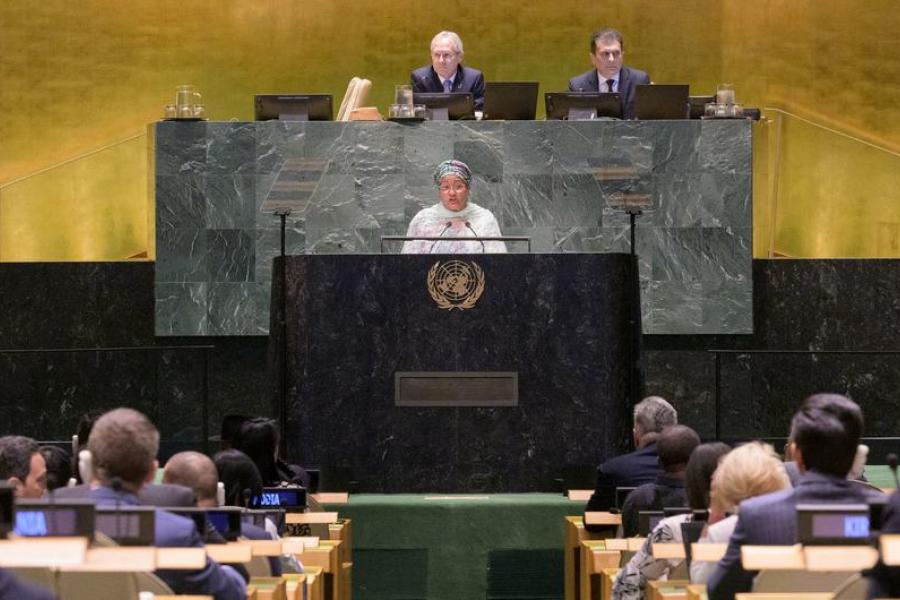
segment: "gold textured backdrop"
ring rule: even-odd
[[[771,123],[758,128],[755,149],[754,253],[758,256],[900,256],[900,153],[900,18],[896,0],[851,3],[844,0],[705,0],[516,1],[423,3],[406,0],[346,0],[314,2],[295,0],[133,0],[129,1],[4,0],[0,10],[0,260],[112,260],[153,256],[152,188],[146,128],[172,100],[176,84],[191,83],[199,87],[212,120],[251,119],[253,93],[306,91],[334,93],[337,104],[351,75],[367,76],[374,84],[371,103],[385,110],[395,84],[406,82],[410,69],[428,62],[428,41],[440,29],[457,30],[465,42],[467,63],[484,70],[488,80],[540,80],[543,91],[563,89],[569,77],[588,69],[589,32],[602,25],[618,26],[626,36],[626,63],[648,70],[655,82],[690,82],[693,93],[712,92],[719,81],[734,83],[740,102],[770,109]]]

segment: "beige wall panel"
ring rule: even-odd
[[[336,105],[352,75],[367,76],[374,84],[370,101],[384,112],[396,83],[406,83],[409,69],[428,63],[428,41],[440,29],[456,29],[465,41],[467,63],[483,69],[490,80],[540,80],[542,92],[564,88],[569,77],[589,68],[587,49],[590,30],[605,24],[617,25],[626,35],[626,63],[648,70],[655,82],[690,82],[695,93],[711,92],[723,79],[735,85],[739,100],[751,105],[779,107],[893,151],[900,147],[900,14],[895,0],[853,3],[842,0],[768,0],[752,3],[735,0],[612,0],[608,2],[495,0],[489,3],[450,1],[439,6],[408,0],[342,0],[315,2],[296,0],[133,0],[129,1],[7,0],[0,2],[0,182],[0,196],[9,196],[9,182],[144,131],[146,124],[158,117],[180,83],[193,83],[202,91],[211,119],[252,119],[252,95],[259,92],[317,91],[335,94]],[[844,200],[810,172],[822,172],[821,159],[792,152],[790,163],[772,164],[768,178],[790,176],[794,184],[779,186],[777,219],[802,219],[774,224],[774,245],[786,251],[818,249],[828,256],[875,251],[842,221],[809,213]],[[122,171],[119,156],[84,177],[79,208],[101,210],[119,190],[111,189],[106,172],[135,172],[139,181],[125,187],[132,194],[146,193],[147,156]],[[857,150],[820,139],[838,165],[859,166],[845,177],[862,196],[882,198],[877,158],[861,165]],[[0,232],[18,237],[0,239],[0,247],[47,248],[47,229],[28,230],[22,226]],[[90,245],[130,252],[120,231],[94,230],[110,242]],[[898,198],[890,192],[857,219],[867,223]],[[148,220],[145,198],[134,197],[121,204],[143,212],[128,221]],[[755,254],[764,256],[768,250],[755,235]],[[100,217],[97,222],[108,228],[118,226],[116,221]],[[801,148],[804,142],[783,139],[786,148]],[[141,245],[152,254],[152,242],[146,238]],[[119,254],[99,258],[125,258]]]

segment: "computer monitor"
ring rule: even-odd
[[[846,505],[797,505],[797,542],[806,545],[847,545],[868,544],[870,537],[870,507],[865,504],[850,504]]]
[[[13,530],[17,535],[24,537],[80,537],[93,538],[95,527],[95,505],[88,501],[73,501],[61,502],[41,500],[21,500],[16,502],[15,513],[15,524]]]
[[[638,535],[645,538],[659,523],[665,517],[665,513],[662,511],[640,511],[638,514]]]
[[[635,118],[639,120],[679,120],[689,118],[689,85],[685,84],[659,85],[655,83],[646,85],[637,85],[635,91]]]
[[[269,487],[263,488],[262,493],[251,498],[250,504],[250,508],[260,508],[273,507],[287,509],[307,509],[307,490],[300,486],[293,486],[291,487]]]
[[[622,113],[621,95],[617,93],[583,92],[557,92],[545,94],[545,101],[546,119],[551,120],[590,120],[600,118],[611,118],[622,119]]]
[[[228,541],[233,541],[240,537],[242,530],[242,510],[238,508],[227,508],[222,507],[207,509],[206,514],[209,523]]]
[[[333,118],[332,95],[321,94],[271,95],[259,94],[255,96],[255,121],[273,120],[292,121],[329,121]]]
[[[486,82],[485,87],[484,120],[535,120],[539,82]]]
[[[414,104],[425,105],[427,113],[431,120],[454,120],[474,118],[474,107],[473,94],[466,92],[453,92],[451,93],[414,93]]]
[[[620,511],[623,508],[626,497],[637,487],[616,487],[615,492],[615,506],[614,508]]]
[[[154,507],[138,506],[106,506],[97,507],[95,517],[95,527],[96,531],[105,535],[122,546],[152,546],[155,538],[155,523],[156,511]]]

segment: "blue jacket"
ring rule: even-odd
[[[652,443],[631,453],[609,459],[598,467],[596,488],[586,507],[586,511],[606,511],[615,506],[615,488],[620,487],[637,487],[644,484],[653,483],[662,472],[658,462],[656,443]]]
[[[40,587],[27,583],[21,581],[12,574],[4,569],[0,568],[0,600],[55,600],[56,596],[50,591]]]
[[[243,600],[246,596],[246,588],[242,578],[230,568],[221,566],[208,558],[205,567],[196,571],[174,570],[159,570],[155,574],[168,584],[176,594],[212,595],[216,600]],[[203,547],[203,543],[192,520],[157,509],[155,523],[155,536],[154,545],[161,547]],[[138,506],[138,499],[134,494],[126,492],[118,493],[107,487],[101,487],[90,491],[90,496],[98,506],[114,506],[117,502],[124,506]]]
[[[866,503],[867,499],[884,495],[876,491],[851,482],[846,479],[811,471],[804,474],[793,488],[749,499],[740,504],[738,520],[725,554],[707,584],[709,600],[731,600],[736,593],[750,592],[756,572],[744,570],[741,564],[741,546],[746,545],[791,545],[796,543],[796,508],[798,504],[833,504]]]

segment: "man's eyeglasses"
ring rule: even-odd
[[[432,57],[436,60],[444,61],[448,61],[454,59],[458,54],[457,52],[447,53],[442,53],[436,52],[432,53]]]

